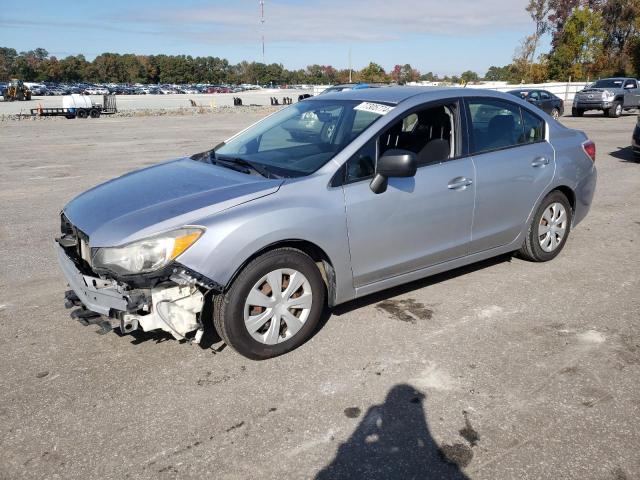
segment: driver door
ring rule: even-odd
[[[458,102],[454,101],[445,111],[442,104],[425,106],[423,111],[410,114],[369,142],[347,162],[343,186],[354,286],[361,287],[466,255],[470,244],[475,187],[475,173],[471,157],[462,157],[460,149],[462,144]],[[389,145],[394,148],[403,148],[419,155],[428,142],[445,139],[447,127],[450,131],[447,139],[452,147],[448,158],[428,158],[428,154],[419,161],[416,176],[409,178],[389,178],[387,191],[379,194],[373,193],[369,186],[378,157]],[[442,113],[447,111],[450,115],[449,120]]]

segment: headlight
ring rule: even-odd
[[[187,227],[144,239],[119,247],[97,248],[93,250],[92,264],[94,268],[99,268],[107,269],[120,274],[132,274],[152,272],[167,265],[197,241],[204,231],[199,228]]]
[[[605,90],[603,93],[603,99],[607,101],[608,101],[612,100],[615,96],[616,95],[612,92],[608,91]]]

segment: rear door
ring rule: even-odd
[[[554,173],[554,150],[545,139],[545,122],[531,111],[507,100],[488,98],[468,98],[466,102],[472,155],[476,171],[476,198],[470,254],[505,245],[515,240],[540,196],[551,181]]]
[[[547,113],[550,114],[554,107],[555,107],[554,103],[554,97],[548,92],[544,91],[540,91],[540,108]]]

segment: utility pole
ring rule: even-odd
[[[265,22],[264,13],[264,0],[260,0],[259,3],[260,3],[261,17],[260,24],[261,22],[261,29],[262,51],[262,62],[264,65],[265,61],[265,45],[264,26]]]
[[[348,54],[349,60],[349,83],[352,83],[352,70],[351,53],[351,48],[349,48],[349,56]]]

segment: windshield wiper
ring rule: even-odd
[[[266,178],[280,178],[279,176],[270,171],[261,164],[255,163],[239,157],[219,157],[214,154],[210,157],[211,162],[215,164],[217,163],[221,165],[241,171],[243,171],[233,166],[241,167],[241,169],[252,171]]]

